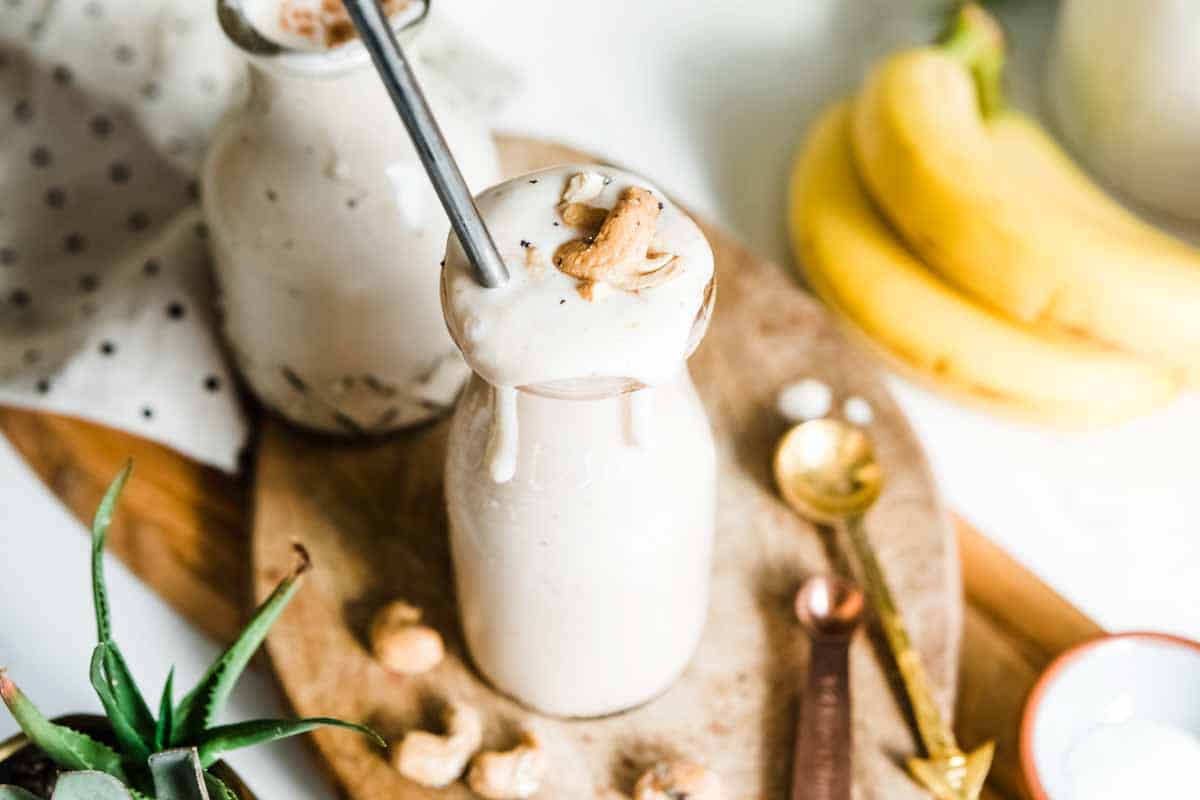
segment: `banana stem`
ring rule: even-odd
[[[999,23],[977,3],[969,0],[956,11],[948,29],[938,45],[943,52],[962,61],[970,71],[975,82],[982,115],[987,118],[1004,109],[1005,101],[1001,85],[1005,56],[1005,38]]]

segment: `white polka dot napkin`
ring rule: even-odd
[[[195,175],[211,132],[243,90],[245,65],[218,29],[213,0],[0,0],[0,403],[35,408],[84,418],[160,441],[204,463],[234,472],[249,431],[235,381],[217,334],[212,279]],[[475,102],[486,111],[511,89],[504,69],[488,63],[489,83],[458,68],[457,82],[492,88]],[[445,60],[464,50],[462,42],[435,32],[431,50]]]
[[[135,0],[0,0],[0,279],[0,402],[82,417],[162,441],[205,463],[232,471],[247,434],[246,419],[215,333],[212,284],[193,174],[210,131],[237,92],[243,75],[240,58],[226,47],[209,3],[162,4]]]

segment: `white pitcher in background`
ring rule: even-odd
[[[1137,201],[1185,219],[1200,220],[1200,1],[1186,0],[1067,0],[1062,5],[1049,77],[1050,99],[1055,121],[1069,143],[1100,176]]]

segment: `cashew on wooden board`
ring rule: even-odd
[[[403,776],[426,787],[441,788],[449,785],[460,778],[472,757],[478,750],[482,741],[483,725],[479,712],[472,707],[457,702],[446,705],[443,713],[444,735],[420,730],[409,731],[392,751],[393,764]]]
[[[473,761],[467,781],[472,791],[489,800],[523,800],[532,796],[538,791],[547,771],[547,759],[537,736],[527,731],[518,746],[509,751],[480,753]]]
[[[633,800],[675,800],[680,797],[689,800],[724,800],[724,793],[717,774],[702,765],[686,761],[669,761],[656,764],[641,776],[635,787]]]
[[[379,664],[391,672],[410,675],[423,673],[435,667],[444,658],[444,645],[441,635],[435,630],[420,623],[422,614],[419,609],[402,601],[395,601],[381,608],[374,616],[370,625],[369,638],[373,655]]]

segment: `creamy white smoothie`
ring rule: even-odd
[[[684,364],[705,330],[712,297],[713,260],[710,248],[696,225],[658,191],[633,175],[607,168],[575,166],[534,172],[485,191],[476,200],[513,277],[505,287],[486,290],[475,283],[461,247],[451,235],[443,276],[443,303],[448,325],[474,373],[453,420],[446,471],[446,489],[460,612],[470,652],[483,673],[500,689],[542,712],[566,716],[597,716],[637,705],[667,688],[682,671],[698,642],[706,615],[715,515],[715,455],[710,428]]]
[[[227,34],[251,56],[250,94],[246,106],[231,116],[215,138],[202,174],[203,204],[211,235],[226,338],[244,377],[258,398],[297,424],[331,433],[377,433],[424,422],[449,411],[468,373],[448,333],[440,311],[438,280],[449,225],[406,132],[358,39],[332,48],[262,55],[261,45],[247,30],[226,24]],[[488,129],[475,119],[457,93],[432,75],[421,75],[424,88],[469,185],[482,188],[498,179],[498,160]],[[248,6],[266,20],[278,19],[262,10],[288,6],[280,0],[261,0]],[[268,28],[253,35],[280,37],[280,31]]]

